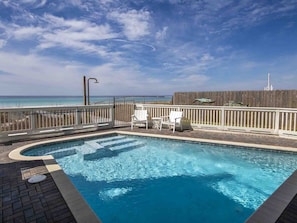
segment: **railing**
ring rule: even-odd
[[[70,134],[80,132],[92,131],[105,128],[112,128],[116,126],[128,126],[135,108],[147,109],[151,117],[155,117],[168,116],[171,110],[183,111],[184,117],[189,120],[193,129],[201,128],[222,130],[227,131],[240,131],[270,134],[274,134],[282,136],[293,137],[297,137],[297,109],[248,107],[210,106],[176,105],[148,104],[135,104],[130,102],[116,101],[112,104],[104,105],[78,106],[56,107],[9,108],[5,109],[0,109],[0,143],[21,139],[27,139],[50,135],[59,135]]]
[[[155,97],[151,96],[147,97],[134,97],[122,96],[120,97],[108,97],[110,100],[105,100],[94,105],[86,106],[53,106],[6,108],[0,109],[0,143],[9,142],[22,139],[27,139],[69,134],[80,132],[93,131],[97,129],[130,126],[131,116],[134,112],[136,100],[138,102],[145,103],[155,101],[157,104],[168,99],[167,97]]]
[[[94,130],[102,128],[114,128],[114,118],[113,105],[100,105],[92,106],[78,106],[56,107],[43,107],[21,108],[0,109],[0,142],[4,142],[11,141],[13,139],[31,138],[38,135],[48,133],[46,134],[55,133],[59,135],[64,134]]]
[[[297,109],[282,108],[248,107],[215,106],[171,105],[141,104],[136,105],[139,108],[147,109],[151,116],[152,117],[168,116],[171,110],[183,111],[184,117],[189,120],[193,128],[203,128],[234,131],[241,131],[273,134],[277,134],[283,136],[297,136]]]

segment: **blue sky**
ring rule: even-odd
[[[240,0],[152,0],[69,0],[65,1],[49,0],[0,0],[0,95],[82,95],[82,86],[83,75],[97,78],[100,83],[96,85],[90,81],[90,90],[92,95],[170,95],[176,92],[242,90],[263,90],[267,83],[267,73],[271,73],[271,81],[274,89],[296,89],[297,77],[297,0],[291,0]]]

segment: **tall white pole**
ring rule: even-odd
[[[270,83],[270,73],[268,73],[268,81],[267,90],[271,90]]]

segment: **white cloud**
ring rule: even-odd
[[[173,82],[183,85],[188,86],[200,86],[205,84],[205,82],[209,80],[209,77],[208,77],[204,75],[193,74],[191,75],[181,75],[176,78],[172,79],[172,83]]]
[[[30,3],[28,4],[33,4],[37,1],[35,0],[22,0],[19,2],[27,4]]]
[[[66,19],[48,14],[43,15],[45,16],[38,18],[38,22],[34,25],[29,24],[25,26],[14,23],[0,24],[0,27],[3,31],[2,38],[6,40],[13,39],[20,41],[27,40],[34,40],[37,42],[32,46],[31,50],[37,49],[42,50],[54,47],[71,49],[78,52],[89,53],[94,53],[103,56],[107,54],[108,50],[97,42],[100,41],[119,37],[117,33],[113,32],[112,28],[107,24],[96,24],[87,20],[71,19]],[[3,39],[2,46],[5,43]]]
[[[139,71],[137,67],[132,64],[126,64],[126,66],[119,66],[115,63],[110,63],[99,66],[92,66],[65,60],[57,60],[33,54],[23,55],[12,53],[1,53],[0,55],[0,73],[6,73],[10,75],[2,75],[0,85],[0,95],[82,95],[82,76],[85,75],[95,77],[99,80],[99,84],[92,86],[91,90],[93,95],[134,95],[157,94],[172,94],[174,91],[181,90],[185,87],[188,89],[193,89],[204,84],[209,79],[204,75],[182,75],[176,78],[169,79],[164,82],[162,76],[158,77],[152,77]],[[15,61],[17,61],[18,66],[15,66]]]
[[[29,39],[32,37],[37,36],[42,36],[44,31],[44,29],[39,27],[20,27],[18,26],[13,28],[15,29],[12,32],[12,36],[13,34],[14,38],[18,40]]]
[[[6,28],[6,33],[7,37],[12,37],[17,40],[36,39],[37,43],[34,47],[39,50],[44,50],[50,48],[56,47],[61,48],[67,48],[84,53],[93,53],[97,54],[101,56],[105,56],[108,54],[108,50],[103,46],[95,42],[98,41],[115,38],[119,35],[112,31],[112,28],[107,24],[98,25],[84,20],[66,20],[62,18],[47,14],[41,19],[45,22],[40,26],[25,26],[13,25]]]
[[[39,8],[44,6],[47,2],[47,0],[21,0],[20,2],[24,4],[29,4],[33,6],[35,8]]]
[[[13,95],[12,86],[18,84],[21,88],[15,87],[16,92],[32,92],[35,83],[37,89],[49,92],[46,94],[75,94],[80,91],[81,74],[99,74],[101,81],[98,87],[91,90],[98,94],[134,94],[171,93],[175,91],[205,89],[212,87],[230,89],[250,86],[263,88],[262,83],[252,84],[265,67],[264,77],[268,69],[273,73],[279,73],[287,76],[280,81],[280,77],[276,81],[286,87],[286,81],[296,76],[296,58],[290,60],[292,52],[288,53],[288,58],[276,59],[277,53],[266,58],[256,58],[253,62],[251,58],[260,52],[254,49],[249,50],[245,45],[236,41],[237,31],[244,29],[247,33],[252,26],[255,32],[258,26],[282,17],[289,22],[290,29],[280,30],[288,33],[296,28],[293,20],[296,16],[296,2],[291,0],[282,0],[269,4],[262,1],[258,2],[247,0],[242,1],[228,0],[195,1],[183,2],[176,0],[141,1],[99,0],[79,0],[59,1],[31,0],[15,1],[11,0],[2,2],[8,9],[9,15],[0,15],[0,22],[0,68],[1,80],[0,95],[5,89]],[[159,2],[172,5],[165,10],[157,7]],[[213,80],[220,80],[223,75],[227,84],[221,83],[209,83]],[[70,62],[61,55],[69,55],[74,61]],[[247,77],[252,74],[253,81],[244,81]],[[282,54],[286,54],[285,49],[286,45],[282,50]],[[45,8],[35,10],[36,6]],[[8,50],[16,53],[4,53]],[[138,5],[135,9],[130,5]],[[50,54],[51,58],[43,57]],[[246,37],[241,37],[242,43]],[[73,87],[73,93],[68,85]],[[19,62],[16,67],[15,61]],[[241,81],[245,83],[234,83]],[[269,26],[266,31],[270,30]]]
[[[109,17],[114,20],[116,21],[123,26],[123,31],[125,36],[130,40],[137,40],[151,33],[149,31],[149,26],[150,14],[148,11],[140,10],[142,11],[130,10],[126,12],[121,12],[115,11],[111,12]]]
[[[43,7],[47,2],[47,0],[43,0],[39,1],[39,3],[36,7],[36,8]]]
[[[2,39],[0,39],[0,49],[5,46],[7,41]]]
[[[46,20],[51,24],[48,31],[50,33],[55,34],[55,36],[59,36],[67,41],[69,39],[79,41],[100,40],[109,39],[117,37],[117,34],[113,32],[111,27],[107,24],[98,25],[84,20],[66,20],[62,18],[53,16],[51,15],[47,15],[43,18]],[[54,29],[51,33],[50,28]]]
[[[211,0],[204,3],[198,3],[197,5],[193,4],[191,10],[194,14],[194,18],[196,25],[201,30],[200,34],[209,38],[209,34],[218,38],[224,38],[230,34],[239,30],[240,29],[246,29],[250,27],[255,27],[260,24],[264,23],[272,18],[277,19],[281,17],[288,17],[292,14],[295,14],[297,7],[296,1],[284,0],[277,1],[272,4],[267,3],[262,1],[239,1],[229,0],[221,1],[215,0]],[[197,10],[197,13],[193,12]]]
[[[214,58],[214,57],[207,53],[205,54],[203,54],[201,58],[201,61],[204,62],[212,61]]]
[[[66,63],[66,64],[60,61],[47,58],[32,54],[27,55],[23,55],[12,53],[8,53],[0,52],[0,62],[1,72],[9,74],[9,75],[1,75],[0,91],[0,95],[27,95],[25,94],[34,95],[47,95],[51,94],[56,95],[62,94],[71,95],[76,95],[78,90],[80,90],[77,81],[79,84],[79,76],[84,69],[83,65],[75,69],[71,69],[67,66],[70,62]]]
[[[167,32],[168,28],[166,25],[164,28],[163,26],[163,29],[157,32],[156,35],[156,39],[157,41],[161,41],[165,39],[166,37]]]

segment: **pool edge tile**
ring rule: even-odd
[[[101,220],[99,218],[90,207],[78,191],[64,172],[61,168],[54,171],[49,171],[60,192],[69,208],[71,211],[74,217],[78,223],[82,223],[86,222],[91,223],[101,223]],[[55,160],[44,160],[44,162],[46,166],[50,165],[54,165]],[[58,165],[57,162],[56,165]]]

